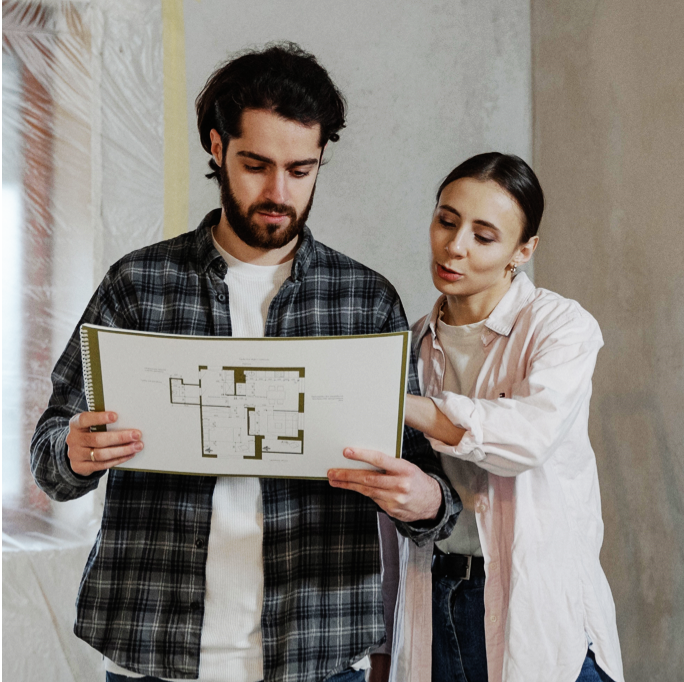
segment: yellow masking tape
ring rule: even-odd
[[[186,96],[185,45],[183,7],[183,0],[161,0],[163,29],[163,74],[164,96],[164,215],[163,234],[164,238],[174,237],[186,231],[188,224],[189,158]]]

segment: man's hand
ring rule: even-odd
[[[389,515],[401,521],[408,522],[435,518],[441,505],[442,495],[439,483],[411,462],[393,457],[377,451],[371,450],[346,448],[343,453],[346,458],[369,463],[382,471],[359,469],[332,469],[328,471],[329,482],[332,486],[358,492],[371,498]]]
[[[141,432],[137,430],[130,430],[103,432],[91,432],[89,427],[98,425],[115,423],[118,417],[115,412],[85,412],[74,415],[69,421],[69,433],[66,440],[68,447],[68,455],[71,467],[74,473],[84,476],[121,464],[129,460],[144,447],[141,441]]]

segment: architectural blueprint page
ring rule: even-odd
[[[365,447],[400,456],[410,332],[356,337],[333,337],[248,339],[170,336],[127,332],[98,328],[97,338],[105,409],[119,413],[115,429],[136,428],[143,432],[144,451],[119,468],[201,474],[324,478],[329,467],[364,467],[341,456],[345,446]]]

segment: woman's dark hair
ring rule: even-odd
[[[515,200],[525,217],[520,243],[524,243],[537,234],[544,208],[544,195],[537,177],[528,164],[518,156],[496,152],[488,152],[471,157],[452,170],[441,183],[436,198],[437,203],[446,186],[461,178],[471,178],[482,181],[494,181]]]
[[[320,145],[324,146],[329,140],[334,142],[339,139],[338,131],[345,126],[345,100],[324,69],[313,56],[291,42],[269,43],[263,50],[250,50],[224,64],[211,75],[195,102],[200,139],[204,150],[211,154],[210,130],[216,129],[220,135],[225,149],[230,139],[241,137],[241,115],[245,109],[263,109],[271,111],[286,119],[306,125],[321,124]],[[209,163],[212,172],[206,176],[220,181],[219,167],[212,158]]]

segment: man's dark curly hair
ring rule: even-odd
[[[346,102],[325,69],[318,63],[315,57],[291,42],[269,43],[261,50],[250,50],[224,64],[211,75],[196,100],[197,120],[201,143],[206,152],[211,153],[210,130],[217,129],[225,149],[230,139],[241,137],[241,114],[246,109],[262,109],[271,111],[286,119],[306,125],[321,124],[320,145],[339,140],[338,131],[344,127]],[[220,181],[220,170],[213,158],[208,162],[212,172],[206,176]]]

